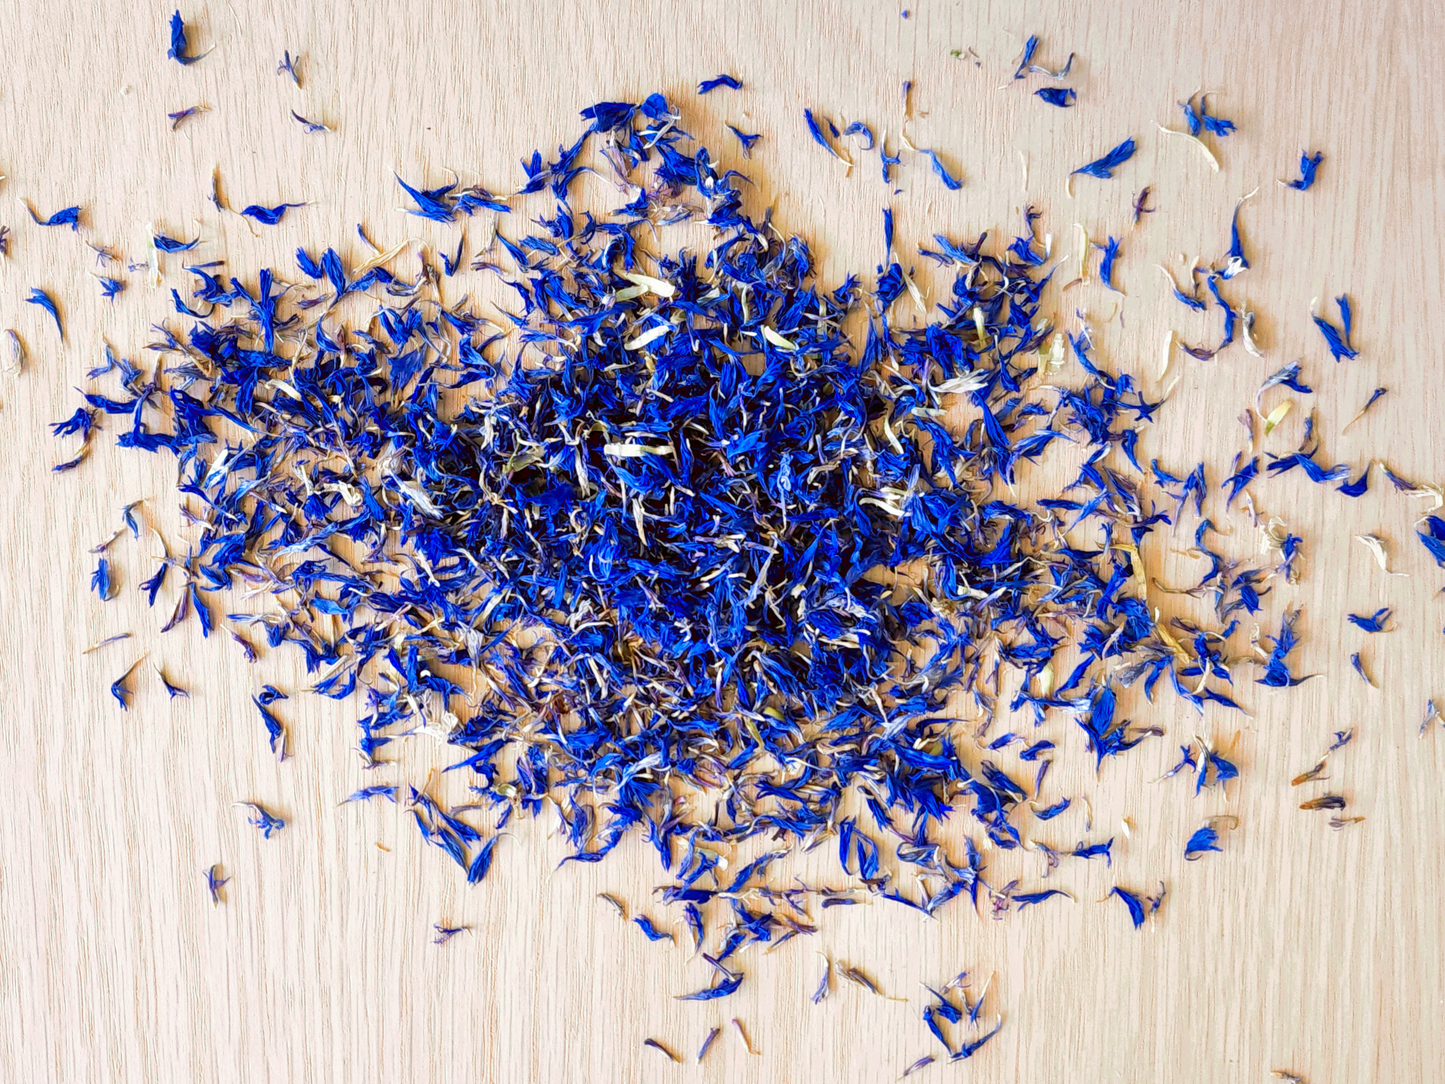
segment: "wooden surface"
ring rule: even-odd
[[[900,252],[935,232],[1013,234],[1026,201],[1037,205],[1060,253],[1075,246],[1072,223],[1124,237],[1118,296],[1081,286],[1066,307],[1088,307],[1104,359],[1152,389],[1166,327],[1198,342],[1218,329],[1169,300],[1154,264],[1223,254],[1233,202],[1258,186],[1242,217],[1253,268],[1235,283],[1257,313],[1263,361],[1234,348],[1211,364],[1175,357],[1182,379],[1141,448],[1176,469],[1207,460],[1213,485],[1245,438],[1237,420],[1264,374],[1303,356],[1330,461],[1383,457],[1404,476],[1440,481],[1442,17],[1429,3],[968,3],[908,0],[909,5],[812,3],[188,5],[202,62],[185,69],[163,58],[167,11],[155,4],[3,1],[0,221],[12,226],[11,258],[0,265],[0,313],[30,349],[27,370],[0,378],[0,612],[8,634],[1,654],[0,1079],[8,1081],[884,1081],[937,1047],[920,1020],[922,987],[966,968],[991,981],[1005,1028],[970,1064],[931,1066],[910,1080],[1233,1082],[1291,1068],[1313,1084],[1437,1081],[1445,1068],[1440,873],[1445,855],[1445,732],[1416,736],[1427,696],[1445,702],[1440,573],[1413,538],[1414,504],[1382,483],[1356,502],[1297,478],[1256,486],[1259,504],[1306,538],[1305,579],[1267,598],[1266,632],[1286,603],[1305,607],[1297,669],[1326,676],[1281,694],[1239,679],[1247,716],[1212,709],[1202,718],[1170,696],[1129,710],[1170,733],[1106,767],[1097,783],[1083,759],[1054,780],[1092,793],[1098,829],[1120,836],[1114,868],[1074,861],[1048,881],[1075,893],[997,923],[958,905],[932,921],[885,903],[826,912],[822,933],[743,960],[749,978],[736,996],[709,1006],[672,998],[707,982],[706,965],[624,927],[594,894],[610,890],[662,922],[650,890],[666,878],[640,840],[603,865],[554,868],[566,850],[547,820],[514,827],[486,884],[469,889],[438,850],[424,848],[399,807],[336,804],[369,776],[353,751],[357,707],[299,695],[278,707],[293,729],[294,758],[278,766],[248,700],[263,681],[301,688],[299,660],[274,651],[250,667],[227,637],[160,631],[174,587],[149,611],[137,592],[155,542],[116,542],[122,598],[103,604],[88,589],[92,547],[117,528],[122,504],[145,497],[147,522],[179,538],[170,460],[115,450],[110,433],[78,472],[52,475],[66,447],[45,425],[68,414],[104,339],[138,360],[185,273],[170,257],[162,290],[135,272],[114,304],[101,299],[87,238],[141,260],[149,222],[245,275],[307,243],[359,254],[358,221],[386,249],[408,237],[451,247],[457,232],[404,216],[392,174],[440,185],[448,168],[500,191],[519,183],[518,157],[574,138],[583,105],[665,90],[727,165],[742,165],[722,121],[764,133],[749,167],[781,227],[812,239],[826,280],[878,262],[881,206],[897,209]],[[966,187],[951,194],[916,157],[886,189],[871,155],[848,176],[806,139],[803,105],[899,133],[902,80],[914,80],[909,137],[963,169]],[[1288,784],[1346,726],[1360,730],[1332,771],[1365,823],[1333,833]],[[1195,149],[1156,132],[1198,86],[1239,126],[1212,175]],[[1076,50],[1077,108],[1053,110],[1007,77],[1028,32],[1041,34],[1045,64]],[[1232,743],[1244,774],[1224,795],[1157,778],[1192,734]],[[1335,366],[1309,321],[1310,299],[1347,291],[1356,302],[1359,359]],[[215,166],[233,204],[312,200],[273,230],[218,215],[206,200]],[[1097,904],[1111,884],[1170,886],[1159,920],[1136,933],[1119,905]],[[172,703],[145,667],[131,711],[120,713],[106,687],[142,653],[193,692]],[[894,1001],[845,983],[814,1007],[821,950],[867,969]],[[1185,866],[1180,843],[1209,814],[1238,815],[1222,854]],[[1129,134],[1141,150],[1112,183],[1064,176]],[[384,778],[416,781],[451,759],[424,736]],[[1197,574],[1187,523],[1150,570],[1180,583]],[[34,226],[15,198],[47,212],[82,202],[84,232]],[[1318,185],[1306,194],[1281,189],[1305,147],[1326,152]],[[292,823],[266,842],[232,803],[271,803]],[[1408,578],[1386,578],[1352,535],[1377,531]],[[1394,605],[1396,630],[1368,639],[1342,617]],[[24,296],[36,285],[61,301],[66,340]],[[691,85],[726,70],[747,86],[695,99]],[[283,48],[303,55],[304,90],[274,75]],[[1160,209],[1130,230],[1129,201],[1148,183]],[[233,879],[212,908],[201,871],[218,860]],[[1302,402],[1265,448],[1287,452],[1299,440]],[[1345,435],[1340,428],[1377,384],[1390,394]],[[473,927],[442,949],[429,943],[437,920]],[[1364,687],[1347,661],[1362,645],[1380,690]],[[164,114],[199,102],[212,109],[171,132]],[[700,1067],[691,1056],[714,1023],[728,1028]],[[1238,507],[1226,521],[1242,553],[1254,537]],[[334,134],[306,135],[290,109],[335,126]],[[682,1066],[641,1045],[651,1036],[687,1054]],[[91,642],[128,629],[134,638],[82,657]],[[760,1054],[750,1056],[727,1023],[736,1014]],[[447,284],[491,298],[478,275]]]

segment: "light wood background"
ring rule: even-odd
[[[688,127],[729,165],[742,165],[724,120],[764,134],[749,168],[781,226],[813,240],[825,279],[872,267],[881,252],[879,208],[897,209],[900,252],[936,231],[1013,235],[1025,202],[1038,204],[1058,252],[1073,248],[1072,222],[1124,237],[1119,297],[1085,286],[1065,306],[1088,306],[1105,363],[1154,382],[1165,327],[1198,342],[1218,329],[1169,300],[1154,264],[1223,254],[1233,201],[1258,186],[1242,217],[1253,268],[1235,284],[1258,314],[1264,361],[1233,348],[1211,364],[1175,358],[1183,378],[1142,448],[1176,470],[1207,460],[1213,486],[1244,438],[1237,420],[1263,375],[1302,356],[1330,461],[1382,457],[1405,476],[1440,481],[1441,176],[1445,19],[1425,0],[1365,3],[944,2],[867,3],[187,4],[202,62],[186,69],[164,59],[168,10],[156,3],[0,2],[0,221],[13,227],[10,259],[0,263],[0,313],[30,349],[27,369],[0,379],[0,787],[0,1079],[8,1081],[882,1081],[937,1047],[921,1022],[922,988],[967,968],[991,986],[1005,1029],[969,1064],[930,1066],[911,1080],[1235,1082],[1290,1068],[1314,1084],[1429,1082],[1445,1075],[1440,881],[1445,849],[1445,731],[1416,736],[1427,696],[1445,703],[1440,573],[1412,537],[1421,508],[1382,484],[1355,502],[1296,477],[1255,486],[1260,505],[1306,538],[1305,580],[1267,598],[1267,632],[1285,603],[1305,607],[1297,670],[1326,675],[1284,694],[1238,679],[1249,717],[1211,709],[1202,719],[1168,695],[1131,713],[1170,731],[1103,770],[1061,768],[1050,787],[1092,787],[1097,830],[1119,836],[1114,868],[1072,861],[1046,883],[1027,865],[1024,888],[1060,885],[1075,893],[998,923],[956,905],[932,921],[886,903],[826,912],[822,932],[767,955],[748,949],[742,991],[711,1006],[672,998],[707,982],[706,965],[624,927],[594,894],[610,890],[662,922],[649,891],[667,879],[639,840],[602,865],[554,868],[565,850],[546,822],[514,826],[485,885],[471,889],[393,806],[336,805],[369,776],[353,751],[356,707],[300,695],[276,707],[292,728],[294,758],[277,766],[248,699],[264,680],[299,689],[299,660],[275,651],[250,667],[225,635],[202,639],[194,623],[161,636],[176,584],[151,611],[137,593],[155,542],[116,542],[122,598],[102,604],[88,589],[92,547],[118,527],[121,505],[144,496],[147,522],[178,538],[170,459],[115,450],[112,430],[78,472],[50,474],[75,441],[53,441],[45,425],[69,414],[105,339],[137,360],[186,276],[173,256],[159,291],[136,272],[114,304],[101,299],[87,238],[141,260],[150,222],[246,277],[305,243],[359,255],[358,222],[386,249],[408,236],[451,248],[457,231],[404,216],[393,177],[442,184],[448,168],[502,192],[520,181],[517,158],[574,139],[582,106],[662,90],[684,105]],[[870,155],[848,176],[806,139],[803,105],[899,133],[902,80],[914,80],[909,136],[963,170],[967,186],[950,194],[915,157],[886,189]],[[1287,784],[1346,726],[1360,737],[1334,758],[1333,781],[1367,820],[1337,834]],[[1196,87],[1239,126],[1212,175],[1195,149],[1156,133]],[[1230,743],[1244,771],[1225,796],[1156,778],[1193,733]],[[1030,31],[1049,65],[1075,51],[1076,108],[1055,111],[1007,78]],[[1345,291],[1356,301],[1359,359],[1336,367],[1309,321],[1309,300]],[[218,215],[206,199],[217,166],[232,204],[312,200],[273,230]],[[1171,891],[1157,922],[1136,933],[1107,888],[1164,881]],[[1112,183],[1079,178],[1068,198],[1064,174],[1132,133],[1141,150]],[[1155,547],[1150,569],[1178,584],[1196,575],[1191,520]],[[814,1007],[822,951],[865,968],[895,1001],[844,983]],[[1184,866],[1181,840],[1219,811],[1241,818],[1221,854]],[[420,781],[448,752],[419,737],[381,778]],[[252,798],[281,810],[291,826],[265,842],[232,804]],[[1280,188],[1305,147],[1326,152],[1317,186],[1303,195]],[[35,227],[16,198],[47,212],[82,202],[84,232]],[[1352,535],[1377,531],[1408,578],[1386,578]],[[1394,605],[1396,630],[1366,638],[1342,616]],[[144,653],[133,709],[121,714],[106,687]],[[24,295],[43,286],[62,303],[66,342]],[[747,85],[697,100],[691,85],[725,70]],[[201,870],[219,860],[233,879],[213,909]],[[1148,183],[1159,211],[1130,230],[1128,203]],[[302,55],[303,90],[274,75],[283,48]],[[1265,448],[1287,451],[1299,440],[1303,401]],[[1377,384],[1390,394],[1346,434],[1340,429]],[[429,942],[436,920],[473,927],[444,948]],[[1359,683],[1347,661],[1362,645],[1380,690]],[[197,103],[212,109],[171,132],[164,114]],[[168,703],[150,662],[193,691]],[[691,1056],[714,1023],[728,1028],[700,1067]],[[1236,508],[1231,544],[1248,554],[1253,531]],[[292,108],[337,130],[308,136],[288,116]],[[641,1045],[649,1036],[687,1054],[682,1066]],[[82,657],[89,643],[125,630],[134,638]],[[760,1053],[750,1056],[727,1023],[736,1014]],[[468,274],[446,286],[492,296]]]

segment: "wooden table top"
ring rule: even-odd
[[[162,635],[174,587],[150,610],[136,588],[157,548],[149,537],[113,545],[121,596],[105,604],[88,590],[93,554],[132,500],[167,537],[182,537],[170,457],[125,453],[105,433],[78,471],[52,474],[68,447],[46,425],[70,414],[105,341],[138,361],[187,274],[168,256],[159,289],[135,270],[114,302],[102,298],[89,240],[142,262],[151,223],[246,278],[305,244],[361,253],[357,222],[385,249],[414,238],[434,251],[454,247],[458,228],[407,217],[393,175],[434,186],[457,174],[503,192],[520,182],[518,158],[576,137],[584,105],[662,90],[681,104],[692,133],[757,182],[753,206],[813,242],[825,283],[879,261],[882,207],[894,208],[901,254],[935,234],[1012,236],[1031,203],[1058,253],[1075,251],[1077,231],[1122,237],[1117,294],[1082,286],[1057,305],[1065,327],[1085,309],[1102,356],[1155,392],[1164,335],[1214,336],[1216,318],[1179,307],[1158,271],[1222,254],[1237,199],[1252,265],[1240,284],[1264,358],[1234,348],[1209,363],[1174,354],[1177,383],[1140,450],[1177,469],[1205,461],[1213,488],[1245,438],[1238,420],[1264,376],[1297,357],[1313,387],[1262,450],[1292,451],[1311,404],[1331,461],[1383,460],[1405,478],[1440,480],[1441,191],[1445,18],[1426,3],[974,3],[841,3],[363,4],[210,2],[183,9],[202,61],[186,68],[164,58],[169,11],[153,4],[1,1],[8,77],[0,91],[0,222],[11,226],[10,257],[0,263],[0,312],[28,348],[26,368],[0,377],[0,618],[11,631],[0,657],[0,780],[0,1081],[888,1081],[938,1047],[922,1023],[923,988],[966,969],[985,982],[1004,1029],[968,1064],[927,1066],[910,1080],[1252,1082],[1289,1069],[1313,1084],[1428,1082],[1444,1067],[1441,874],[1445,856],[1445,728],[1418,735],[1427,697],[1445,704],[1440,572],[1413,535],[1430,502],[1397,494],[1378,471],[1357,501],[1294,476],[1258,486],[1258,505],[1306,539],[1302,582],[1275,585],[1259,621],[1268,635],[1285,606],[1303,606],[1297,670],[1324,676],[1283,692],[1237,677],[1246,715],[1212,707],[1201,716],[1169,694],[1128,709],[1169,733],[1094,773],[1087,758],[1059,772],[1092,795],[1096,826],[1117,837],[1113,863],[1067,862],[1047,883],[1072,893],[997,922],[958,905],[931,919],[885,902],[825,912],[819,934],[744,955],[748,981],[734,997],[706,1004],[673,998],[708,981],[706,964],[624,925],[596,896],[608,891],[662,922],[652,891],[667,878],[641,838],[597,866],[565,865],[555,817],[514,823],[477,888],[415,834],[403,806],[337,803],[358,786],[379,781],[354,754],[357,704],[299,695],[282,704],[295,756],[277,764],[249,700],[263,682],[302,688],[301,660],[274,650],[250,666],[227,635],[203,638],[194,623]],[[907,137],[962,172],[964,187],[948,192],[918,154],[885,186],[872,155],[847,173],[807,138],[802,108],[867,122],[899,146],[903,81],[912,80]],[[1332,759],[1333,782],[1365,821],[1333,832],[1288,783],[1345,727],[1358,737]],[[1231,748],[1243,774],[1222,793],[1158,778],[1195,734]],[[1055,110],[1009,77],[1030,32],[1046,65],[1074,54],[1075,107]],[[1222,168],[1156,125],[1182,126],[1177,103],[1199,87],[1239,131],[1212,143]],[[1359,358],[1335,365],[1310,320],[1311,301],[1352,297]],[[457,758],[425,735],[405,743],[384,781],[418,781]],[[216,169],[232,205],[308,201],[273,229],[217,212],[208,201]],[[1170,891],[1157,918],[1136,932],[1108,889],[1164,882]],[[1238,816],[1221,853],[1184,865],[1179,842],[1210,815]],[[1180,583],[1197,573],[1188,518],[1149,572]],[[813,1005],[823,955],[864,968],[887,997],[844,982]],[[1066,175],[1129,135],[1140,151],[1110,182]],[[233,803],[264,800],[291,823],[265,841]],[[1282,187],[1305,148],[1325,152],[1317,185],[1303,194]],[[80,203],[83,230],[37,227],[16,199],[46,213]],[[1367,637],[1342,616],[1391,606],[1393,631]],[[143,655],[131,710],[120,712],[107,687]],[[1215,519],[1246,554],[1257,534],[1238,506]],[[58,299],[66,337],[25,296],[37,286]],[[1355,535],[1383,537],[1398,577],[1385,576]],[[467,271],[444,289],[495,300],[496,286]],[[216,861],[232,879],[213,908],[200,872]],[[723,71],[745,84],[698,98],[693,84]],[[284,49],[301,57],[301,89],[274,71]],[[725,121],[763,136],[745,163]],[[1135,227],[1129,207],[1146,184],[1158,209]],[[445,947],[431,944],[435,921],[471,927]],[[1378,385],[1389,394],[1346,433],[1342,428]],[[703,1064],[692,1057],[711,1026],[726,1029]],[[169,701],[152,663],[192,693]],[[642,1043],[651,1036],[686,1056],[676,1065]],[[124,631],[133,638],[83,655],[89,644]],[[166,113],[208,106],[172,131]],[[335,129],[307,134],[291,110]],[[1350,669],[1361,650],[1378,689]],[[466,224],[472,246],[489,230],[481,217]]]

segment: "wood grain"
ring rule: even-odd
[[[991,980],[1005,1029],[968,1065],[934,1065],[911,1080],[1254,1082],[1287,1067],[1315,1084],[1435,1081],[1444,1067],[1441,880],[1445,849],[1445,732],[1416,736],[1426,697],[1445,703],[1439,574],[1412,536],[1421,507],[1375,481],[1355,502],[1295,478],[1259,486],[1260,504],[1307,539],[1305,581],[1275,588],[1264,617],[1303,605],[1301,670],[1325,675],[1283,695],[1238,680],[1249,715],[1193,711],[1167,696],[1129,710],[1170,733],[1093,778],[1088,762],[1062,765],[1058,786],[1091,788],[1096,828],[1119,836],[1115,864],[1068,863],[1051,880],[1076,894],[998,923],[959,907],[931,921],[886,905],[832,910],[820,934],[747,959],[743,990],[715,1006],[672,999],[706,982],[706,966],[624,928],[594,894],[611,890],[647,914],[662,871],[640,840],[600,867],[555,867],[566,850],[544,821],[514,828],[486,885],[472,890],[411,832],[400,807],[336,805],[368,776],[352,749],[357,705],[296,697],[278,708],[293,728],[294,759],[275,763],[248,698],[263,681],[300,688],[299,660],[276,652],[249,667],[228,637],[159,631],[175,585],[151,611],[137,592],[153,542],[117,542],[122,598],[104,605],[87,589],[92,547],[119,526],[120,505],[145,496],[148,521],[177,538],[171,463],[99,445],[79,472],[52,475],[63,449],[45,425],[68,414],[103,341],[138,359],[186,275],[170,257],[162,290],[135,272],[114,304],[101,299],[88,239],[140,258],[151,221],[243,273],[307,243],[359,253],[358,222],[385,248],[407,237],[454,245],[455,231],[403,216],[392,175],[441,184],[449,168],[503,191],[520,177],[517,158],[575,136],[581,106],[662,90],[684,102],[693,132],[740,166],[725,120],[764,134],[750,168],[779,225],[813,240],[825,281],[878,262],[881,206],[897,209],[900,252],[932,235],[1013,232],[1026,202],[1038,205],[1058,252],[1073,246],[1072,222],[1124,237],[1119,296],[1083,287],[1060,310],[1087,305],[1106,361],[1152,388],[1166,327],[1197,340],[1217,331],[1170,301],[1152,264],[1222,253],[1235,200],[1258,187],[1243,216],[1253,267],[1241,280],[1268,357],[1175,362],[1182,379],[1141,450],[1176,468],[1208,461],[1213,485],[1244,438],[1237,420],[1265,373],[1303,356],[1328,457],[1357,464],[1378,455],[1408,478],[1440,479],[1442,15],[1427,2],[1210,4],[949,2],[861,3],[208,4],[185,11],[205,60],[186,69],[164,59],[166,11],[154,4],[1,1],[8,78],[0,92],[0,168],[12,256],[0,265],[0,311],[29,347],[29,368],[0,380],[0,614],[10,635],[1,656],[0,1079],[78,1081],[888,1080],[935,1046],[920,1020],[922,988],[966,968]],[[905,79],[914,81],[909,138],[962,168],[967,185],[951,194],[915,159],[885,188],[869,155],[848,175],[806,140],[802,106],[869,121],[897,146]],[[1232,742],[1244,775],[1225,797],[1153,781],[1193,733]],[[1335,834],[1287,783],[1348,725],[1360,736],[1335,759],[1335,781],[1367,820]],[[1213,175],[1193,148],[1156,133],[1197,86],[1239,125]],[[1041,33],[1045,63],[1076,50],[1077,107],[1055,111],[1007,79],[1026,34]],[[1310,299],[1347,291],[1356,302],[1360,359],[1334,366],[1309,321]],[[311,200],[273,230],[218,215],[206,200],[216,166],[233,204]],[[1135,933],[1118,905],[1096,905],[1111,884],[1170,886],[1159,921]],[[107,694],[108,683],[141,654],[193,691],[174,702],[146,675],[127,714]],[[844,984],[814,1007],[821,950],[867,969],[895,1001]],[[1080,179],[1066,196],[1065,173],[1132,133],[1141,150],[1112,183]],[[1224,853],[1185,867],[1180,842],[1209,814],[1238,815]],[[385,777],[417,781],[449,759],[421,737]],[[293,822],[277,839],[262,841],[233,802],[269,802]],[[34,226],[15,198],[47,211],[82,202],[83,233]],[[1280,188],[1305,147],[1326,152],[1317,187],[1303,194]],[[759,1054],[749,1055],[730,1027],[700,1067],[690,1062],[708,1027],[741,1017]],[[1396,631],[1366,639],[1341,615],[1395,606]],[[1352,535],[1378,532],[1409,579],[1385,577]],[[35,285],[60,299],[66,342],[24,296]],[[207,902],[201,870],[219,860],[233,877],[220,908]],[[1153,186],[1159,211],[1130,230],[1128,204],[1141,185]],[[725,70],[747,87],[694,100],[691,85]],[[1199,566],[1161,545],[1157,573],[1180,583]],[[274,75],[283,48],[303,55],[303,90]],[[1346,434],[1340,428],[1378,384],[1390,394]],[[430,944],[432,922],[472,926],[444,949]],[[1360,684],[1347,660],[1362,645],[1380,689]],[[1285,451],[1299,438],[1303,403],[1267,449]],[[199,102],[212,108],[172,133],[164,114]],[[680,1066],[641,1045],[649,1035],[688,1055]],[[289,110],[335,125],[334,134],[306,135]],[[93,641],[129,629],[134,639],[82,656]],[[1253,530],[1237,512],[1217,518],[1243,539]],[[447,286],[490,298],[480,275]]]

